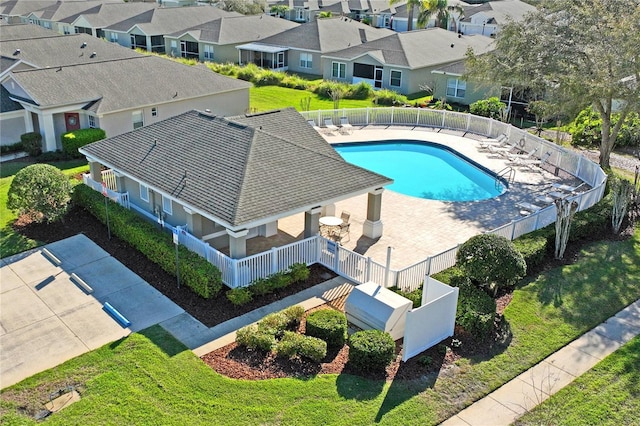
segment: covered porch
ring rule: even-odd
[[[276,71],[288,71],[288,52],[289,48],[282,46],[275,46],[256,43],[248,43],[236,47],[238,50],[238,61],[240,65],[247,65],[245,64],[253,63],[259,67]]]

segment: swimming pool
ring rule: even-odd
[[[333,144],[334,149],[348,162],[393,179],[394,183],[386,188],[406,195],[428,199],[446,201],[475,201],[492,198],[502,194],[506,189],[506,182],[500,180],[496,181],[496,176],[445,146],[426,142],[404,141],[380,141],[374,142]]]

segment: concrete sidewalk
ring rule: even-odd
[[[527,412],[544,401],[587,371],[624,344],[640,334],[640,299],[604,322],[553,354],[538,364],[444,422],[443,426],[463,426],[508,425]]]

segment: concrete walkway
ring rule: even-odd
[[[604,322],[493,392],[442,423],[443,426],[462,426],[509,425],[525,413],[541,403],[590,369],[621,346],[640,334],[640,299]]]

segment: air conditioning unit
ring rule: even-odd
[[[412,309],[413,305],[412,301],[402,296],[375,283],[370,281],[355,287],[349,295],[345,303],[345,311],[348,322],[362,329],[374,329],[388,332],[394,340],[399,340],[404,336],[404,332],[406,319],[406,314]]]

